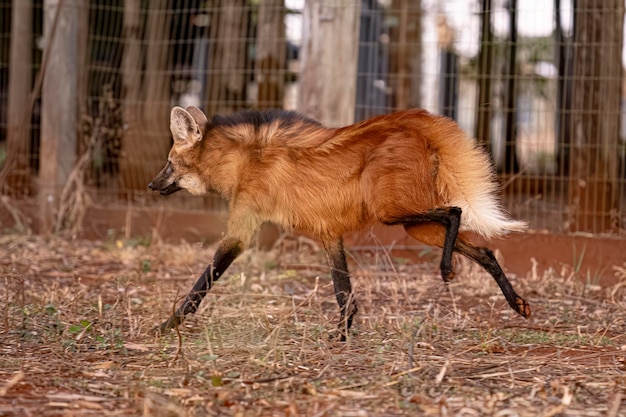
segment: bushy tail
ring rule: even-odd
[[[460,230],[473,231],[487,238],[498,237],[510,232],[524,232],[528,227],[527,222],[510,219],[493,195],[483,195],[479,194],[471,197],[467,200],[460,200],[456,202],[452,202],[450,206],[456,206],[461,208],[462,212]]]
[[[462,210],[460,230],[472,231],[488,238],[501,236],[509,232],[523,232],[528,228],[527,222],[512,220],[501,205],[498,196],[499,188],[488,155],[452,121],[448,119],[442,118],[436,121],[439,131],[446,132],[446,135],[434,135],[433,142],[439,156],[439,166],[437,184],[439,194],[447,206],[457,206]]]

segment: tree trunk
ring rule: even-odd
[[[2,175],[5,180],[1,192],[14,196],[31,194],[30,159],[30,130],[31,114],[30,97],[32,82],[32,55],[33,51],[32,32],[32,11],[33,5],[31,0],[12,0],[12,14],[10,48],[8,94],[8,103],[7,149],[9,156],[6,160]]]
[[[259,5],[257,33],[256,63],[255,67],[258,90],[257,108],[261,109],[276,108],[283,108],[286,55],[285,22],[284,24],[285,11],[284,0],[261,0]],[[262,225],[258,234],[257,243],[258,247],[263,250],[270,250],[278,238],[280,233],[279,228],[270,222]]]
[[[398,16],[398,27],[391,32],[391,51],[390,73],[398,75],[392,83],[395,100],[395,109],[419,108],[421,101],[421,67],[422,51],[421,36],[422,30],[421,19],[422,13],[421,0],[393,0],[391,11]]]
[[[505,149],[504,172],[507,174],[514,174],[519,172],[519,165],[516,148],[517,136],[517,111],[516,107],[517,103],[517,65],[516,61],[517,55],[517,0],[508,0],[510,25],[509,26],[508,58],[506,72],[506,80],[507,84],[506,91],[506,106],[505,110],[506,120]]]
[[[459,65],[459,61],[458,56],[454,50],[454,41],[456,36],[455,30],[449,25],[445,16],[442,15],[438,17],[437,27],[438,25],[438,41],[440,60],[439,103],[440,113],[455,120],[457,119],[458,103]]]
[[[139,149],[142,140],[141,83],[141,71],[142,67],[141,52],[141,0],[128,0],[124,1],[123,27],[124,47],[121,66],[123,103],[123,118],[127,128],[122,139],[121,157],[119,162],[120,172],[120,184],[123,189],[132,188],[134,174],[138,169],[138,164],[133,156],[135,151]]]
[[[476,130],[475,135],[478,141],[485,145],[487,149],[491,149],[490,138],[490,132],[492,100],[491,83],[493,76],[493,65],[494,43],[493,34],[491,26],[492,4],[492,0],[482,0],[481,15],[481,43],[478,58],[478,82],[477,117]]]
[[[207,76],[207,96],[208,104],[207,109],[208,115],[215,114],[228,114],[244,108],[246,103],[247,62],[247,43],[249,24],[249,10],[246,0],[231,0],[227,2],[215,0],[208,2],[211,19],[209,42],[209,70]]]
[[[360,3],[353,0],[311,0],[305,2],[303,17],[304,22],[300,82],[300,111],[331,126],[344,126],[353,123],[355,112],[357,67],[360,17]]]
[[[39,186],[38,193],[40,198],[41,216],[41,231],[46,232],[52,229],[53,219],[61,189],[67,180],[76,160],[77,144],[77,99],[78,77],[77,66],[78,40],[79,2],[75,0],[45,0],[44,5],[44,18],[45,48],[49,49],[49,59],[45,71],[42,88],[41,141],[40,150]],[[62,8],[58,14],[58,24],[52,29],[58,8]]]
[[[142,130],[144,138],[135,154],[141,164],[134,189],[146,190],[149,182],[162,167],[171,144],[171,134],[169,128],[169,117],[171,108],[170,97],[170,52],[171,0],[151,0],[149,4],[146,34],[147,47],[146,54],[146,69],[142,86],[144,103],[143,107]]]
[[[141,0],[126,0],[124,3],[123,26],[124,48],[121,67],[122,77],[123,94],[125,98],[125,112],[130,112],[125,116],[127,123],[138,119],[138,113],[136,110],[140,98],[141,88],[141,79],[140,75],[141,67]]]
[[[618,177],[618,155],[622,82],[622,58],[624,5],[623,0],[578,0],[575,10],[574,71],[572,126],[573,139],[571,143],[569,193],[569,230],[597,233],[616,230],[619,226]]]
[[[170,102],[169,97],[170,75],[167,71],[169,67],[170,12],[170,0],[155,0],[148,3],[147,19],[145,35],[146,49],[146,70],[142,81],[141,18],[141,0],[125,0],[124,5],[124,14],[123,31],[125,39],[125,46],[122,61],[122,80],[124,99],[124,121],[127,126],[122,142],[122,148],[120,161],[120,177],[121,185],[124,190],[144,190],[149,182],[160,169],[165,160],[170,144],[169,121]]]
[[[558,68],[556,120],[557,154],[557,172],[559,177],[564,178],[569,177],[569,166],[571,135],[572,85],[573,57],[572,36],[565,34],[562,26],[561,9],[561,0],[554,0],[555,16],[556,24],[554,36],[554,40],[556,44],[555,50],[557,54],[556,60]]]
[[[258,96],[257,105],[259,109],[272,108],[283,108],[283,102],[286,56],[285,23],[284,24],[285,11],[284,0],[261,0],[259,5],[257,35],[256,62],[256,78],[258,85]]]
[[[147,49],[146,54],[146,70],[144,74],[143,95],[145,102],[143,109],[143,130],[145,134],[155,137],[151,141],[150,146],[166,149],[170,147],[167,139],[170,135],[169,131],[170,95],[170,75],[168,71],[170,58],[170,31],[171,19],[170,15],[171,7],[170,0],[151,0],[149,4],[146,34]]]

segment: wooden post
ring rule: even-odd
[[[30,96],[32,81],[32,52],[33,48],[32,37],[32,1],[28,0],[24,1],[12,0],[12,23],[11,28],[8,97],[8,111],[7,147],[11,159],[6,161],[6,179],[3,192],[12,195],[19,195],[30,194],[30,127],[31,115]]]
[[[261,0],[259,4],[256,52],[256,78],[258,85],[258,94],[257,105],[258,109],[283,108],[283,103],[286,57],[285,23],[284,24],[285,9],[284,0]],[[262,250],[270,250],[281,234],[278,227],[270,223],[266,223],[261,226],[257,240],[257,246]]]
[[[421,0],[393,0],[391,10],[398,18],[398,25],[391,31],[390,66],[390,74],[397,74],[396,78],[392,80],[392,87],[394,91],[396,110],[420,107],[421,101],[422,41],[421,43],[422,28],[421,19],[422,15]]]
[[[40,200],[41,214],[40,232],[49,232],[53,226],[58,197],[76,161],[77,135],[77,89],[78,85],[77,62],[78,26],[79,17],[78,8],[80,3],[76,0],[44,0],[44,31],[45,47],[50,49],[42,87],[40,163],[38,192]],[[59,8],[58,20],[53,34],[51,30],[56,15]]]
[[[490,130],[492,107],[493,106],[492,99],[491,83],[494,73],[493,69],[494,49],[494,38],[491,26],[492,6],[492,0],[482,0],[481,13],[481,43],[478,58],[478,86],[477,109],[477,119],[475,137],[489,149],[491,149]]]
[[[246,0],[232,0],[226,1],[212,0],[206,2],[211,18],[209,37],[209,69],[206,80],[207,89],[206,96],[208,103],[206,110],[209,117],[214,114],[229,114],[245,108],[247,75],[247,48],[248,44],[247,37],[249,22],[249,7]]]
[[[171,108],[170,97],[170,74],[167,70],[171,67],[170,48],[170,33],[172,0],[153,0],[148,3],[145,38],[146,44],[145,72],[143,73],[140,134],[134,136],[138,141],[133,143],[134,146],[128,149],[127,158],[133,158],[136,171],[125,177],[125,187],[135,190],[145,191],[149,182],[160,169],[171,145],[171,135],[169,129],[169,116]]]
[[[620,0],[578,0],[575,9],[575,24],[572,122],[571,130],[573,137],[571,142],[569,188],[569,228],[571,232],[581,231],[595,233],[621,230],[619,195],[618,166],[622,78],[622,59],[624,12],[624,2]]]
[[[283,108],[283,102],[286,56],[285,22],[284,24],[285,11],[284,0],[261,0],[259,4],[256,55],[256,78],[258,85],[258,96],[257,105],[258,109],[277,108]]]
[[[141,74],[142,70],[141,23],[141,0],[126,0],[124,4],[123,17],[123,26],[124,48],[122,57],[121,68],[123,95],[123,118],[127,128],[122,139],[122,152],[119,162],[119,185],[123,191],[135,189],[139,189],[136,172],[142,172],[141,162],[137,160],[136,155],[141,155],[141,145],[147,141],[143,138],[142,109],[144,105],[142,99],[142,79]]]
[[[307,0],[305,4],[303,15],[303,38],[300,83],[301,90],[299,110],[309,116],[313,117],[330,126],[343,126],[353,123],[355,111],[357,69],[360,19],[360,1],[348,0]]]
[[[440,71],[439,94],[439,111],[441,114],[456,120],[458,109],[459,60],[454,48],[454,43],[456,36],[455,30],[449,24],[444,14],[438,17],[437,27],[438,25],[438,44],[440,56]]]
[[[153,148],[160,148],[162,152],[155,152],[156,158],[163,158],[170,146],[169,119],[170,107],[170,75],[167,70],[170,66],[170,49],[169,45],[170,37],[171,16],[170,12],[172,4],[170,0],[151,0],[149,6],[146,27],[146,68],[143,79],[143,96],[145,100],[143,108],[143,118],[142,133],[153,136],[146,150]],[[145,181],[152,178],[153,173],[149,172],[146,177],[141,179],[139,189],[146,189]]]
[[[556,128],[557,142],[557,155],[558,177],[564,178],[569,176],[569,161],[570,145],[572,136],[571,131],[572,98],[573,72],[573,36],[566,33],[562,25],[561,0],[554,0],[555,18],[556,25],[554,33],[554,44],[558,46],[555,50],[556,55],[555,59],[558,64],[557,97],[556,103],[557,121]]]
[[[517,33],[517,0],[508,0],[509,14],[509,31],[508,54],[508,59],[506,71],[506,100],[505,111],[506,119],[505,150],[504,173],[511,175],[518,173],[520,168],[516,150],[517,146],[517,64],[517,44],[518,40]]]
[[[124,122],[127,126],[122,139],[122,150],[119,161],[121,194],[130,199],[135,190],[145,191],[149,182],[160,169],[171,144],[169,129],[170,93],[170,75],[168,71],[170,64],[170,50],[169,41],[171,21],[171,0],[153,0],[147,4],[147,17],[145,21],[145,72],[142,54],[142,21],[140,0],[126,0],[124,5],[123,32],[125,43],[122,61],[122,82],[124,94],[123,113]]]

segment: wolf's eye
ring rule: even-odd
[[[169,175],[170,175],[174,172],[172,164],[170,161],[168,161],[166,169],[166,174]]]

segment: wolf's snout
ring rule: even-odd
[[[161,195],[166,196],[178,191],[182,189],[175,181],[169,184],[163,184],[163,181],[159,181],[157,178],[148,184],[148,188],[152,190],[160,193]]]
[[[160,183],[161,182],[154,180],[150,181],[149,185],[148,183],[148,188],[153,191],[162,191],[163,187]]]

